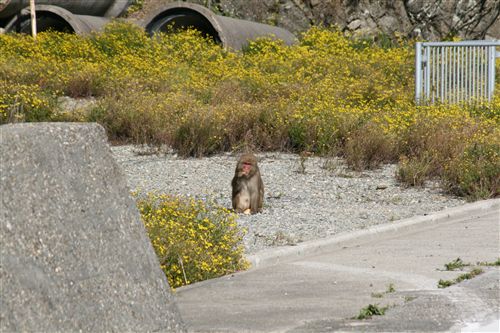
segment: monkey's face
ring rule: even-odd
[[[238,176],[238,177],[242,177],[249,178],[253,175],[254,171],[253,170],[253,166],[251,163],[247,162],[243,162],[239,164],[237,172]]]
[[[258,171],[257,162],[257,160],[254,155],[250,154],[246,154],[242,156],[241,156],[238,162],[236,170],[236,175],[237,177],[250,178],[255,175]]]
[[[242,174],[247,176],[249,175],[252,168],[252,164],[248,162],[244,162],[243,164],[242,162]]]

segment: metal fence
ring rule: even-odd
[[[465,101],[490,101],[493,97],[495,82],[495,59],[500,57],[500,52],[495,49],[500,46],[500,40],[492,41],[433,42],[416,42],[415,70],[415,97],[417,103],[432,103],[436,102],[449,103],[457,103]]]

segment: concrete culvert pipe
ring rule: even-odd
[[[54,30],[57,31],[81,34],[85,34],[91,31],[98,31],[113,18],[122,14],[130,4],[131,0],[38,0],[36,1],[37,27],[38,31]],[[13,32],[30,33],[30,16],[29,1],[25,0],[4,0],[5,2],[0,5],[0,26],[7,32]]]
[[[291,45],[297,40],[291,32],[281,28],[264,24],[221,16],[215,14],[207,8],[200,5],[189,3],[172,3],[162,7],[146,18],[141,23],[148,33],[152,35],[157,32],[167,32],[170,25],[174,29],[185,29],[191,27],[210,37],[216,42],[221,44],[226,48],[237,50],[241,50],[251,40],[261,37],[270,37],[283,40],[286,44]]]
[[[72,13],[78,15],[100,16],[107,17],[116,17],[122,14],[132,2],[131,0],[36,0],[36,5],[48,5],[63,8]],[[0,0],[0,18],[12,17],[18,13],[23,9],[29,7],[29,0]]]
[[[84,15],[75,15],[64,8],[47,5],[36,5],[37,27],[38,32],[50,30],[70,33],[85,34],[89,33],[92,31],[99,31],[104,25],[110,21],[110,18]],[[6,26],[5,30],[8,32],[31,33],[31,21],[29,9],[23,9],[20,13],[13,18]]]

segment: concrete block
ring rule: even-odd
[[[166,279],[160,267],[122,173],[113,159],[103,127],[95,124],[48,123],[0,125],[0,245],[0,332],[18,331],[61,332],[77,331],[92,332],[133,332],[160,331],[177,332],[185,330]]]

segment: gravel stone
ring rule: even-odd
[[[386,165],[379,169],[360,172],[349,171],[342,159],[334,158],[308,157],[302,169],[299,155],[284,153],[263,153],[257,155],[265,189],[264,207],[262,213],[249,216],[239,214],[238,223],[248,231],[244,239],[247,255],[270,247],[294,245],[300,242],[327,237],[340,233],[362,229],[379,224],[393,222],[414,216],[427,214],[463,204],[466,200],[443,193],[437,182],[429,182],[422,188],[410,188],[399,185],[395,177],[396,165]],[[212,199],[222,206],[231,207],[231,189],[230,184],[238,156],[229,153],[203,158],[181,158],[170,151],[157,153],[146,147],[126,145],[112,147],[113,155],[126,174],[130,188],[142,192],[155,191],[161,193],[192,196]]]

